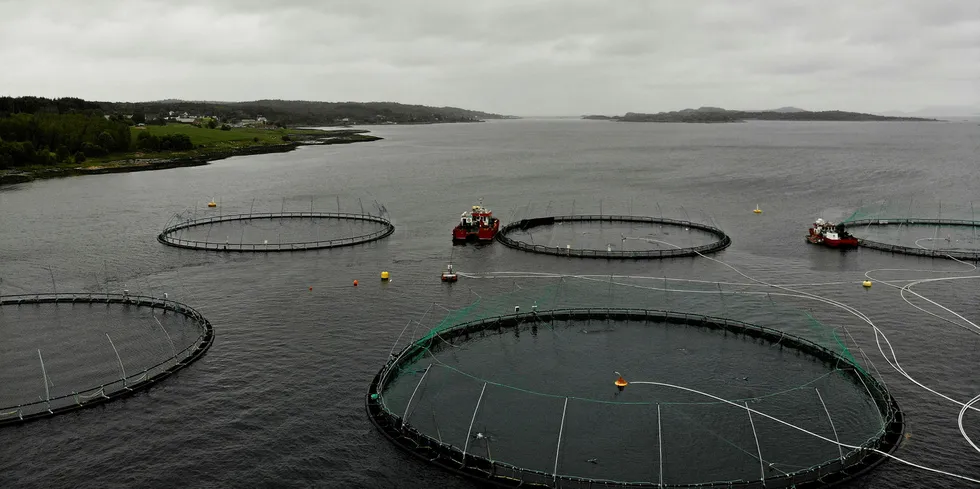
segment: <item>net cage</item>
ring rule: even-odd
[[[197,311],[177,301],[124,293],[47,293],[41,294],[0,296],[0,330],[4,338],[0,348],[0,424],[14,424],[85,408],[127,396],[156,384],[203,356],[213,343],[214,335],[210,322]]]
[[[423,318],[411,324],[393,346],[389,359],[373,380],[366,398],[367,413],[381,431],[402,448],[444,468],[504,486],[583,487],[820,487],[855,476],[876,464],[902,441],[903,417],[894,399],[867,369],[864,355],[855,355],[845,333],[818,320],[815,316],[764,294],[733,293],[704,285],[673,286],[615,277],[605,280],[562,277],[547,286],[526,287],[478,300],[435,321]]]
[[[650,203],[604,199],[596,201],[551,201],[544,205],[528,205],[515,210],[509,222],[502,227],[497,235],[498,241],[511,248],[529,252],[580,258],[625,259],[655,259],[688,256],[719,251],[731,245],[731,239],[702,211]]]
[[[237,252],[267,252],[312,250],[364,244],[383,239],[394,233],[394,226],[387,216],[387,208],[375,200],[367,204],[358,198],[352,206],[348,199],[346,207],[338,197],[335,205],[318,203],[313,199],[302,203],[294,201],[272,204],[265,202],[235,202],[218,204],[213,201],[204,206],[197,206],[173,215],[156,239],[163,244],[188,249]]]
[[[904,199],[894,199],[872,202],[861,206],[842,222],[849,232],[858,238],[862,246],[883,251],[929,257],[950,257],[958,259],[980,261],[980,223],[975,203],[949,202],[911,197]]]

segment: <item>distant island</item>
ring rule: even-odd
[[[230,156],[290,151],[300,145],[366,142],[382,139],[352,126],[366,124],[421,124],[479,122],[488,119],[504,119],[513,117],[451,107],[433,107],[385,102],[344,103],[267,100],[248,102],[199,102],[176,100],[135,103],[85,101],[78,98],[0,97],[0,184],[28,181],[32,179],[83,174],[136,171],[199,165]],[[332,130],[298,129],[299,126],[339,126],[345,128]]]
[[[891,117],[873,114],[842,111],[809,111],[793,107],[782,107],[778,109],[754,111],[746,111],[728,110],[716,107],[701,107],[697,109],[685,109],[680,111],[662,112],[653,114],[629,112],[622,116],[586,115],[582,119],[631,122],[694,123],[735,123],[750,120],[793,121],[916,121],[920,122],[927,121],[932,122],[938,120],[934,119],[911,117]]]

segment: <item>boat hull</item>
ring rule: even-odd
[[[852,236],[840,237],[830,237],[833,236],[839,236],[835,233],[831,234],[831,236],[828,236],[816,231],[815,229],[811,228],[808,235],[805,237],[806,241],[812,244],[824,245],[828,247],[841,249],[856,248],[859,246],[859,242],[857,238]]]
[[[453,243],[463,243],[472,241],[479,242],[491,242],[494,238],[499,230],[499,220],[494,219],[492,225],[488,227],[481,227],[468,229],[458,226],[453,230]]]
[[[836,248],[854,248],[858,247],[858,240],[855,238],[831,239],[825,239],[823,240],[823,244],[829,247]]]

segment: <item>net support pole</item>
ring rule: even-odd
[[[553,480],[557,480],[557,469],[559,461],[560,449],[563,432],[564,423],[567,409],[568,399],[566,396],[564,403],[562,416],[556,449],[556,454],[553,472]]]
[[[663,488],[663,460],[662,437],[661,410],[660,404],[658,402],[657,406],[658,422],[658,446],[659,468],[659,487]]]
[[[822,397],[817,388],[814,388],[822,405],[827,415],[834,434],[841,461],[843,462],[843,457],[842,448],[840,444],[838,435],[828,409]]]
[[[887,384],[884,379],[880,372],[867,356],[863,350],[864,349],[859,349],[862,356],[865,360],[874,370],[877,375],[877,379],[876,380],[880,383],[887,389]]]
[[[971,201],[971,218],[973,230],[974,238],[974,245],[976,245],[977,239],[977,226],[978,224],[976,220],[973,201]]]
[[[54,293],[57,294],[57,289],[55,279],[53,272],[53,271],[50,267],[46,267],[48,270],[51,277],[52,285]]]
[[[765,486],[765,471],[763,459],[761,453],[761,449],[758,438],[753,419],[752,420],[751,410],[749,410],[747,402],[744,402],[745,406],[753,433],[757,449],[757,453],[760,465],[760,474],[763,486]]]
[[[472,416],[467,433],[466,439],[464,443],[463,453],[462,458],[462,462],[465,466],[465,460],[473,425],[486,388],[487,384],[486,381],[483,386]]]
[[[425,378],[432,365],[431,362],[426,368],[422,375],[411,396],[409,399],[402,417],[402,426],[404,427],[407,423],[408,415],[411,404],[414,398]]]
[[[111,345],[114,351],[118,361],[121,371],[122,375],[122,379],[124,387],[128,386],[127,385],[127,378],[124,367],[123,363],[117,349],[108,334],[109,333],[105,333],[105,334]]]
[[[40,349],[37,349],[41,366],[45,389],[46,398],[46,402],[48,407],[48,411],[51,412],[50,401],[49,383],[46,375],[46,371]]]
[[[859,373],[855,375],[859,378],[859,379],[869,395],[869,397],[872,401],[875,406],[875,410],[879,418],[883,430],[886,426],[884,420],[884,419],[878,406],[877,401],[875,397],[870,390],[863,378],[863,376]]]
[[[165,334],[172,349],[173,355],[174,361],[175,359],[175,364],[178,363],[177,358],[177,353],[173,342],[171,337],[165,328],[159,320],[155,316],[154,319],[161,328]]]

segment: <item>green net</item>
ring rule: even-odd
[[[847,325],[840,315],[820,318],[797,298],[788,298],[781,294],[769,293],[760,287],[738,287],[713,283],[663,278],[644,278],[613,276],[556,276],[519,279],[526,285],[514,285],[512,290],[480,297],[470,304],[449,312],[440,318],[427,317],[419,320],[417,329],[426,332],[418,337],[416,342],[426,348],[438,343],[440,334],[464,324],[520,313],[564,309],[608,308],[665,311],[739,321],[767,328],[806,339],[839,355],[864,372],[864,367],[848,346]]]
[[[977,209],[973,202],[961,203],[910,198],[903,200],[891,200],[874,202],[859,207],[844,223],[852,234],[862,240],[865,246],[883,250],[927,256],[950,256],[962,259],[980,259],[980,223],[977,219]]]
[[[878,220],[929,219],[959,220],[977,223],[977,217],[980,203],[946,201],[923,198],[910,197],[902,199],[889,199],[863,203],[847,218],[842,222],[846,223],[871,219]]]
[[[428,459],[477,468],[489,478],[507,476],[524,481],[583,483],[582,488],[604,483],[655,486],[765,487],[772,477],[789,484],[816,480],[862,462],[869,451],[840,451],[828,438],[855,446],[873,446],[893,429],[893,406],[854,353],[858,350],[847,330],[849,318],[845,312],[817,306],[793,291],[694,280],[612,276],[555,276],[527,273],[494,275],[480,290],[497,289],[441,317],[421,318],[416,327],[425,332],[393,361],[392,369],[379,374],[382,395],[370,404],[382,427],[409,441]],[[629,387],[612,384],[620,370],[629,381]],[[748,416],[740,406],[774,417]]]

